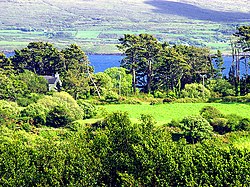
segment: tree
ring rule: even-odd
[[[125,56],[121,63],[121,66],[127,69],[132,75],[132,81],[133,91],[134,95],[136,93],[137,75],[136,71],[138,67],[139,60],[138,60],[140,48],[139,41],[139,37],[135,35],[129,34],[125,34],[124,37],[119,39],[120,44],[117,46],[120,51],[122,51]]]
[[[245,94],[249,92],[248,88],[247,90],[249,69],[250,47],[250,26],[241,26],[237,28],[237,30],[233,35],[231,39],[231,42],[233,59],[230,71],[230,78],[233,84],[235,85],[236,95],[241,95],[242,91],[244,95]],[[241,80],[240,81],[241,76],[240,63],[243,63],[245,66],[244,80],[242,80],[243,84],[243,86],[241,86]],[[243,89],[244,91],[241,90]]]
[[[140,75],[140,79],[138,79],[139,83],[139,85],[141,85],[142,90],[147,93],[151,93],[151,89],[152,81],[155,69],[154,70],[154,66],[157,62],[156,60],[161,47],[158,42],[156,38],[151,35],[147,34],[140,34],[139,37],[139,41],[141,49],[139,55],[139,61],[140,63],[139,68],[138,70]]]
[[[46,93],[48,89],[48,84],[47,80],[43,77],[36,74],[30,71],[26,70],[24,70],[24,72],[17,75],[16,74],[16,78],[24,82],[27,86],[29,94],[30,93]]]
[[[89,77],[92,72],[93,72],[93,68],[91,67],[87,57],[80,47],[74,44],[73,44],[68,47],[67,48],[62,50],[61,52],[63,56],[63,71],[62,75],[63,83],[63,88],[71,94],[76,99],[79,97],[86,98],[88,94],[90,89],[89,84]]]
[[[224,62],[221,51],[219,50],[217,50],[217,53],[215,57],[215,63],[216,67],[215,78],[217,78],[221,79],[223,75],[223,73],[222,73],[225,68],[224,66],[223,68]]]
[[[215,97],[219,96],[220,98],[220,96],[224,97],[227,96],[231,96],[235,95],[235,91],[233,87],[227,80],[223,79],[211,79],[210,81],[209,79],[207,86],[210,90],[214,96]]]
[[[201,84],[194,83],[190,84],[186,84],[184,89],[181,92],[181,96],[184,98],[188,97],[189,98],[201,98],[206,99],[210,97],[210,91],[204,86]]]
[[[0,70],[0,99],[10,100],[12,101],[16,101],[17,98],[23,96],[28,93],[28,88],[26,83],[21,80],[19,80],[17,76],[12,72],[14,71],[8,71],[1,69]]]
[[[107,95],[105,94],[109,91],[111,91],[113,84],[112,86],[112,81],[110,76],[107,74],[103,72],[99,72],[95,74],[94,73],[93,80],[95,85],[91,84],[91,94],[95,95],[96,93],[97,92],[101,94],[102,95]]]
[[[155,64],[155,71],[153,79],[153,86],[154,90],[162,90],[167,92],[170,90],[174,90],[178,92],[179,95],[181,87],[182,86],[181,81],[181,80],[186,72],[189,71],[190,67],[186,62],[185,56],[181,53],[177,52],[176,49],[165,44],[163,44],[160,52],[157,59],[158,61],[159,62]]]
[[[31,71],[39,75],[51,75],[56,73],[57,72],[61,73],[63,71],[62,56],[58,50],[51,44],[50,43],[38,42],[30,42],[27,47],[20,50],[15,50],[15,53],[13,57],[12,56],[12,61],[15,68],[16,69],[20,72],[23,72],[25,68],[26,69]]]
[[[118,93],[120,95],[124,95],[126,96],[132,93],[132,86],[131,84],[132,80],[132,76],[129,74],[127,74],[127,70],[125,68],[119,67],[121,68],[115,67],[111,68],[109,68],[104,71],[105,74],[109,75],[109,76],[111,79],[112,85],[112,89]]]
[[[13,65],[10,59],[5,56],[5,54],[0,52],[0,68],[5,70],[9,70],[13,69]]]

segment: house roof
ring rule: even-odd
[[[56,82],[58,78],[53,76],[49,76],[45,75],[47,76],[43,76],[48,82],[50,84],[55,84],[55,82]]]

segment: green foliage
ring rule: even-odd
[[[72,96],[65,92],[56,92],[54,93],[53,94],[53,100],[58,104],[56,105],[61,105],[61,104],[65,105],[64,107],[68,108],[69,114],[73,120],[83,119],[84,113],[80,107],[77,103],[77,102]]]
[[[29,105],[21,111],[21,116],[24,117],[28,117],[29,119],[29,123],[33,125],[39,126],[40,125],[45,125],[46,123],[47,109],[42,105],[37,103],[33,103]]]
[[[117,102],[119,98],[119,96],[116,92],[110,91],[108,91],[105,96],[105,101],[109,102],[109,103],[113,102]]]
[[[233,87],[227,80],[223,79],[211,79],[213,80],[209,80],[208,85],[207,85],[209,89],[212,93],[213,96],[216,97],[220,97],[231,96],[235,95],[235,92]]]
[[[94,84],[91,89],[91,94],[93,95],[97,95],[96,90],[97,92],[96,87],[97,87],[98,90],[102,96],[105,96],[108,91],[111,91],[113,84],[112,86],[112,81],[110,76],[108,74],[101,72],[94,74],[94,81],[96,85],[96,86],[95,88]]]
[[[204,141],[200,144],[188,145],[183,140],[176,142],[172,142],[170,133],[164,128],[156,128],[154,121],[151,116],[145,115],[141,116],[140,124],[132,124],[127,113],[116,112],[106,117],[101,128],[95,128],[88,126],[74,128],[73,131],[65,129],[55,131],[51,129],[46,129],[46,136],[40,129],[38,134],[27,133],[24,131],[14,131],[0,126],[0,186],[130,186],[233,186],[247,186],[250,181],[249,170],[250,166],[249,159],[249,150],[236,148],[230,144],[225,145],[218,141]]]
[[[222,72],[225,68],[223,67],[224,63],[224,62],[221,51],[219,50],[217,50],[217,53],[214,58],[215,58],[215,67],[216,65],[215,70],[215,78],[220,79],[222,79],[223,74]]]
[[[200,111],[200,115],[204,118],[209,121],[212,119],[216,118],[220,118],[223,117],[223,114],[216,108],[212,106],[207,106],[203,107]]]
[[[241,119],[238,125],[237,129],[240,130],[250,131],[250,119],[248,118],[245,118]]]
[[[50,111],[46,117],[46,125],[51,127],[55,127],[56,128],[65,126],[69,124],[75,120],[72,116],[71,113],[70,109],[68,108],[64,105],[57,105]]]
[[[19,106],[25,107],[29,105],[30,104],[35,103],[40,99],[44,97],[45,96],[41,94],[31,93],[26,95],[24,96],[26,97],[18,97],[16,102],[17,102]]]
[[[26,94],[28,92],[28,88],[26,84],[22,81],[17,78],[15,74],[11,71],[6,71],[2,69],[0,69],[0,99],[5,99],[7,100],[16,101],[17,98],[22,96]]]
[[[191,143],[197,143],[197,142],[210,137],[213,129],[212,127],[206,119],[200,116],[187,116],[189,117],[185,117],[181,122],[179,127],[183,132],[183,134],[188,142]]]
[[[0,123],[5,123],[10,121],[14,122],[19,116],[20,114],[20,110],[17,104],[17,103],[7,101],[3,100],[0,100]]]
[[[108,74],[111,79],[112,83],[112,90],[116,91],[119,95],[127,96],[132,94],[132,76],[129,74],[127,74],[127,70],[125,68],[117,67],[112,67],[114,68],[109,68],[104,71],[104,73]]]
[[[166,93],[160,91],[156,91],[155,93],[154,91],[154,97],[157,98],[165,98],[166,97]]]
[[[62,82],[64,90],[71,94],[75,99],[88,97],[88,96],[90,89],[88,82],[89,82],[88,73],[92,73],[92,69],[89,65],[90,62],[88,60],[86,54],[82,51],[80,47],[74,44],[71,45],[61,51],[63,58],[64,68],[62,73],[62,77],[63,81]]]
[[[6,57],[4,53],[0,52],[0,68],[5,70],[9,70],[13,69],[13,65],[10,59]]]
[[[189,98],[209,98],[210,96],[210,92],[207,88],[200,84],[194,83],[190,84],[186,84],[184,89],[181,92],[181,96],[184,98],[188,97]]]
[[[17,79],[24,82],[27,86],[29,93],[33,93],[42,94],[46,93],[48,89],[48,84],[47,80],[42,77],[43,76],[38,76],[38,75],[30,71],[26,70],[24,72],[17,75]]]
[[[61,56],[59,52],[52,44],[43,42],[30,42],[27,47],[20,50],[15,50],[15,54],[12,59],[15,69],[20,70],[18,71],[22,72],[26,69],[32,71],[37,74],[40,75],[51,75],[56,73],[57,72],[62,72],[63,66],[62,60]]]
[[[96,110],[97,110],[95,106],[89,103],[84,101],[84,100],[79,99],[78,101],[77,99],[77,104],[80,106],[84,113],[83,119],[86,119],[91,118],[95,116],[97,112]]]

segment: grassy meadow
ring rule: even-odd
[[[109,105],[99,106],[99,108],[102,108],[108,112],[121,111],[125,112],[124,111],[128,112],[130,117],[133,122],[138,122],[138,118],[139,119],[141,114],[147,114],[152,115],[157,123],[157,125],[162,125],[167,123],[171,121],[172,120],[180,120],[184,117],[190,115],[194,115],[199,114],[199,111],[205,106],[212,106],[216,108],[222,112],[224,114],[236,114],[243,117],[249,117],[250,115],[250,105],[248,104],[232,103],[234,104],[215,103],[177,103],[167,104],[149,105],[148,103],[144,103],[140,105],[121,104],[117,105]]]

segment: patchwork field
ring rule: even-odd
[[[118,1],[112,0],[70,0],[66,1],[58,0],[4,0],[0,2],[0,50],[12,50],[16,48],[24,47],[28,42],[40,40],[55,43],[57,47],[62,47],[71,43],[76,43],[83,47],[86,52],[103,53],[116,53],[118,52],[115,46],[120,38],[126,33],[149,33],[154,34],[160,41],[168,41],[172,43],[180,43],[201,46],[207,46],[213,50],[220,49],[225,53],[230,53],[230,35],[235,32],[236,25],[246,25],[250,23],[250,4],[245,0],[238,2],[230,0],[214,0],[210,1],[204,0],[135,0],[122,0]]]

